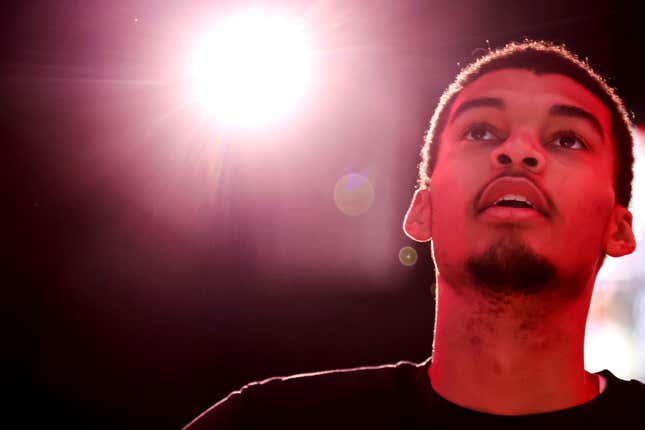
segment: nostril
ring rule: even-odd
[[[526,157],[523,161],[527,166],[531,167],[535,167],[538,165],[538,161],[536,158],[532,157]]]
[[[508,155],[504,154],[500,154],[497,158],[498,162],[504,165],[510,164],[512,161],[510,157]]]

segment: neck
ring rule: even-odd
[[[584,333],[593,280],[582,290],[584,297],[563,299],[557,295],[558,288],[549,288],[550,294],[517,297],[513,296],[492,296],[475,287],[450,286],[439,275],[433,358],[429,373],[433,388],[443,397],[452,402],[479,411],[504,415],[518,415],[553,411],[585,403],[598,394],[598,382],[596,377],[584,370]]]

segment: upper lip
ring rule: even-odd
[[[528,201],[539,212],[544,215],[548,215],[550,211],[548,202],[544,192],[532,181],[526,177],[514,176],[503,176],[492,181],[484,188],[476,205],[478,214],[494,204],[501,198],[507,195],[513,195],[522,197]]]

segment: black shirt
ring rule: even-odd
[[[475,424],[493,429],[510,428],[516,429],[537,428],[548,430],[569,427],[582,429],[615,427],[640,429],[645,428],[645,384],[638,381],[623,381],[606,370],[599,373],[608,381],[605,390],[593,400],[575,407],[547,413],[516,416],[502,416],[479,412],[459,406],[444,399],[433,390],[427,375],[430,359],[418,364],[404,361],[395,364],[329,371],[284,377],[277,377],[251,383],[232,393],[202,414],[187,426],[185,430],[215,429],[219,430],[265,428],[340,429],[390,429],[409,428],[458,429]]]

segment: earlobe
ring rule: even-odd
[[[412,239],[418,242],[427,242],[431,240],[432,236],[432,207],[429,189],[417,189],[414,194],[409,208],[405,216],[403,227],[405,234]]]
[[[632,227],[632,215],[629,210],[619,205],[617,205],[614,209],[606,243],[606,253],[613,257],[620,257],[632,253],[636,247],[636,243]]]

